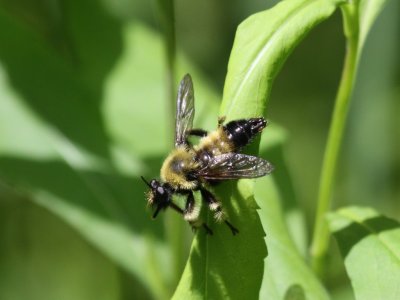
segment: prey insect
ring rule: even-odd
[[[153,179],[149,182],[142,177],[142,179],[149,188],[147,195],[148,204],[154,209],[153,218],[156,218],[160,211],[169,207],[182,214],[185,220],[195,229],[202,226],[209,235],[213,233],[209,226],[201,221],[199,209],[192,192],[199,191],[202,199],[213,214],[217,222],[224,222],[235,235],[240,231],[230,223],[221,203],[210,190],[212,185],[221,181],[231,179],[254,178],[263,176],[272,172],[273,166],[267,161],[258,157],[239,153],[242,148],[251,142],[253,138],[265,128],[267,123],[263,117],[235,120],[223,125],[224,118],[219,118],[218,127],[215,131],[209,133],[202,129],[193,129],[192,127],[195,109],[194,104],[194,91],[191,77],[188,73],[182,80],[178,89],[176,115],[175,134],[175,148],[164,161],[160,173],[160,180]],[[177,205],[172,196],[178,194],[185,196],[186,202],[183,208]],[[193,146],[188,140],[189,136],[201,136],[199,143]]]

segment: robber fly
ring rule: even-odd
[[[175,131],[175,148],[164,161],[160,173],[160,181],[153,179],[149,182],[141,177],[150,189],[147,193],[148,204],[154,209],[153,218],[157,216],[160,211],[169,207],[182,214],[185,220],[194,228],[203,226],[208,234],[212,234],[212,230],[200,218],[200,208],[195,202],[193,191],[199,191],[203,200],[214,214],[216,221],[225,223],[235,236],[239,231],[228,220],[220,202],[210,191],[210,186],[220,181],[230,179],[253,178],[264,176],[272,172],[273,166],[267,161],[259,157],[238,153],[244,146],[250,143],[252,139],[266,127],[267,123],[263,117],[235,120],[223,125],[223,118],[219,118],[217,130],[209,133],[201,129],[192,129],[194,114],[194,91],[191,77],[188,73],[182,80],[178,89]],[[178,206],[172,198],[177,194],[187,197],[184,209]],[[197,136],[202,137],[197,145],[193,146],[188,140],[188,136]]]

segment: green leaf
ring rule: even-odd
[[[321,22],[331,16],[337,6],[344,1],[338,0],[294,0],[281,2],[271,9],[253,15],[240,24],[238,28],[229,62],[227,75],[225,83],[221,115],[227,115],[229,119],[235,119],[239,117],[250,117],[263,114],[266,108],[273,81],[286,59],[299,42],[305,37],[307,33]]]
[[[283,140],[277,141],[269,139],[268,135],[263,135],[261,142],[263,156],[267,157],[276,167],[272,177],[265,177],[257,180],[255,187],[255,198],[260,207],[258,211],[264,229],[266,233],[265,241],[268,247],[268,256],[265,260],[264,274],[260,294],[260,299],[329,299],[327,292],[309,267],[300,253],[297,245],[301,244],[301,250],[304,251],[304,240],[296,245],[294,241],[305,235],[305,220],[295,201],[293,188],[283,155]]]
[[[220,110],[220,116],[225,116],[229,120],[264,115],[272,82],[286,58],[303,37],[314,27],[332,14],[339,1],[302,1],[284,1],[271,9],[251,16],[239,26],[230,58],[224,90],[223,100]],[[207,236],[202,232],[198,233],[193,243],[188,263],[174,296],[175,299],[196,298],[212,298],[257,299],[264,270],[263,262],[267,253],[264,240],[264,232],[257,211],[258,207],[254,199],[252,181],[242,180],[237,183],[223,184],[216,192],[227,210],[230,221],[241,230],[238,236],[232,237],[227,228],[213,227],[215,235],[211,237]],[[289,292],[289,296],[298,295],[295,287]],[[263,132],[266,137],[271,130],[267,129]]]
[[[399,294],[400,270],[400,222],[381,215],[371,208],[359,207],[347,207],[330,214],[329,219],[330,228],[337,241],[345,262],[345,266],[353,287],[356,299],[397,299]]]
[[[386,2],[386,0],[360,0],[358,4],[359,14],[359,49],[361,50],[370,31],[372,26],[382,9]]]

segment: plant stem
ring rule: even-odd
[[[175,105],[176,91],[175,75],[176,53],[176,40],[175,21],[174,4],[174,0],[157,0],[159,13],[160,28],[163,33],[164,45],[166,56],[166,79],[167,91],[168,107],[167,112],[170,120],[170,124],[168,124],[168,132],[173,132],[174,128]]]
[[[316,273],[322,276],[325,272],[325,265],[324,263],[329,246],[330,236],[328,225],[325,218],[331,206],[333,186],[338,157],[350,103],[350,99],[353,89],[359,57],[358,20],[358,14],[357,5],[348,4],[342,8],[347,47],[344,65],[341,79],[337,95],[335,101],[335,106],[329,132],[327,143],[325,150],[320,180],[316,217],[313,238],[311,246],[312,266]]]
[[[167,103],[168,101],[166,112],[168,115],[169,123],[166,127],[166,134],[170,137],[171,143],[171,147],[174,145],[173,140],[173,134],[175,126],[175,118],[176,86],[175,77],[176,69],[176,38],[175,23],[174,0],[157,0],[158,5],[161,29],[163,32],[165,52],[166,54],[166,73]],[[171,214],[166,214],[165,228],[167,237],[171,250],[172,269],[173,269],[170,285],[171,291],[175,288],[181,276],[185,264],[184,245],[184,229],[181,218]]]

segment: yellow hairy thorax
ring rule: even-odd
[[[191,172],[195,172],[200,166],[196,159],[196,153],[203,152],[207,152],[211,157],[220,155],[225,153],[229,153],[233,151],[234,147],[231,141],[229,140],[222,127],[221,127],[201,139],[198,145],[193,148],[181,146],[173,150],[165,160],[161,169],[160,175],[162,182],[167,182],[175,189],[193,190],[200,184],[196,180],[191,181],[187,179],[187,174]]]
[[[194,181],[187,181],[186,175],[190,172],[195,170],[198,168],[198,164],[195,160],[196,153],[192,149],[188,149],[184,147],[178,147],[171,152],[169,156],[165,160],[161,169],[160,176],[162,181],[167,182],[175,189],[181,189],[190,190],[196,188],[198,183]]]

